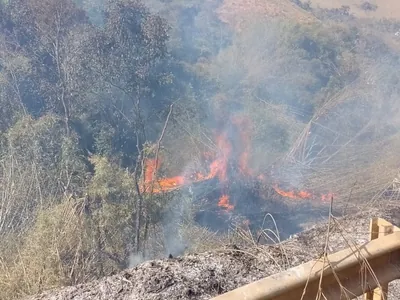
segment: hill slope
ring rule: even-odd
[[[79,300],[91,300],[110,299],[121,300],[202,299],[207,299],[285,269],[319,257],[324,247],[324,237],[327,230],[327,224],[320,224],[284,242],[280,245],[270,246],[256,246],[241,249],[234,245],[215,251],[199,254],[192,254],[176,258],[150,261],[112,276],[86,284],[66,288],[56,291],[50,291],[40,295],[28,298],[25,300],[66,300],[70,299]],[[362,244],[368,241],[369,218],[373,216],[380,216],[396,225],[400,224],[400,208],[398,204],[388,204],[385,208],[380,210],[376,208],[350,217],[336,220],[330,229],[330,253],[347,247],[348,243]],[[400,286],[399,282],[393,282],[389,289],[390,295],[389,299],[398,299],[400,295]]]
[[[343,6],[349,6],[349,12],[355,16],[360,18],[383,19],[387,18],[390,19],[400,19],[400,2],[395,0],[374,0],[370,1],[360,0],[339,0],[333,1],[315,0],[311,0],[311,7],[318,7],[322,8],[329,9],[339,8]]]

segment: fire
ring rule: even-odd
[[[222,185],[221,189],[225,191],[219,200],[218,205],[228,211],[234,210],[234,206],[229,201],[229,195],[225,192],[229,184],[228,169],[231,158],[237,159],[237,169],[242,175],[256,178],[260,181],[265,182],[267,177],[263,174],[256,175],[253,170],[249,167],[249,161],[251,141],[251,125],[249,120],[242,117],[235,116],[229,121],[239,130],[230,136],[239,137],[241,140],[234,145],[232,140],[228,137],[228,132],[224,132],[216,135],[216,150],[214,153],[208,152],[203,153],[205,163],[209,161],[208,173],[204,173],[198,172],[189,176],[180,176],[160,178],[156,175],[162,162],[159,157],[157,163],[155,159],[146,159],[144,167],[145,170],[143,184],[141,191],[147,193],[160,193],[170,191],[185,185],[213,178],[217,178]],[[276,183],[273,187],[276,192],[282,196],[293,199],[314,199],[319,198],[307,191],[298,191],[292,190],[286,191],[280,188]],[[325,194],[320,196],[321,201],[329,201],[333,194]]]
[[[320,198],[320,200],[324,202],[326,201],[330,201],[334,194],[330,193],[326,194],[322,194],[319,196],[315,195],[310,192],[306,191],[295,191],[293,190],[289,191],[285,191],[279,188],[277,184],[276,183],[273,187],[276,192],[282,196],[293,199],[311,199]]]
[[[147,159],[145,162],[145,182],[148,183],[152,182],[154,173],[156,172],[158,168],[157,168],[156,164],[157,164],[155,159]]]
[[[225,194],[221,196],[218,203],[218,206],[225,208],[228,211],[232,211],[234,208],[234,206],[229,203],[229,196]]]
[[[187,184],[217,177],[221,183],[228,182],[227,169],[228,163],[232,150],[232,146],[226,133],[224,133],[216,137],[217,154],[213,157],[217,157],[210,163],[208,174],[197,173],[192,175],[190,179],[183,176],[177,176],[173,177],[156,179],[154,175],[158,170],[161,164],[161,159],[156,163],[155,159],[147,159],[145,162],[145,173],[144,188],[141,190],[148,192],[152,190],[155,193],[159,193],[169,191],[181,186]],[[211,153],[206,153],[205,157],[211,157]]]
[[[217,137],[217,145],[219,152],[217,158],[212,162],[210,166],[210,170],[209,174],[204,178],[206,179],[210,179],[216,177],[221,181],[219,182],[226,182],[227,180],[227,170],[228,160],[230,156],[232,149],[226,134],[223,134]]]
[[[331,200],[334,196],[334,194],[333,193],[329,193],[327,194],[322,194],[321,197],[321,201],[325,202],[330,201],[331,201]]]
[[[299,199],[308,199],[312,197],[311,193],[310,193],[306,191],[285,191],[281,189],[275,184],[274,186],[273,186],[276,192],[281,195],[288,198]]]
[[[252,171],[248,166],[249,156],[251,143],[250,138],[251,137],[250,130],[250,122],[246,119],[242,117],[235,117],[232,121],[239,129],[239,133],[243,147],[244,147],[241,152],[239,156],[239,167],[241,172],[246,175],[250,175],[251,176],[253,172]]]
[[[142,188],[142,192],[149,192],[160,193],[166,191],[172,190],[176,188],[185,184],[185,178],[182,176],[178,176],[167,178],[163,178],[155,181],[155,176],[161,162],[160,158],[157,163],[155,159],[147,159],[145,162],[145,173],[144,188]]]

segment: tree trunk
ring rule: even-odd
[[[135,187],[137,196],[136,203],[135,227],[134,253],[136,254],[136,255],[140,253],[140,233],[142,225],[142,216],[143,198],[139,185],[139,181],[141,177],[142,179],[143,173],[143,161],[142,152],[138,144],[137,145],[137,146],[139,153],[136,164],[134,173],[135,179]],[[139,138],[137,134],[137,142],[139,142]],[[140,168],[141,172],[139,174],[139,170]]]
[[[141,194],[138,194],[137,201],[137,205],[135,221],[136,226],[135,229],[135,253],[138,254],[139,254],[140,250],[140,234],[142,223],[142,216],[141,218],[142,210],[142,206],[143,202]]]

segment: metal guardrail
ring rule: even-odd
[[[323,295],[320,299],[334,300],[341,299],[353,299],[364,294],[364,300],[386,300],[389,282],[400,278],[400,229],[381,218],[373,218],[370,224],[370,241],[364,245],[351,247],[329,255],[324,258],[314,260],[249,284],[213,298],[212,300],[315,300],[318,293]]]

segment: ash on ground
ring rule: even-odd
[[[328,228],[325,222],[294,236],[278,245],[256,245],[244,247],[239,245],[229,245],[213,251],[199,254],[191,254],[175,258],[149,261],[115,275],[85,284],[54,291],[50,291],[38,296],[26,298],[26,300],[98,300],[103,299],[128,300],[194,299],[203,300],[208,299],[256,280],[319,257],[324,248],[325,236]],[[380,208],[370,208],[360,213],[342,218],[334,219],[330,227],[329,253],[348,247],[349,240],[359,245],[368,241],[369,233],[369,222],[371,217],[382,217],[395,225],[400,225],[400,205],[396,203],[383,203]],[[400,299],[400,285],[398,281],[393,281],[389,287],[389,299]]]

